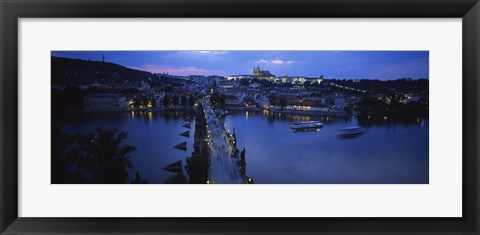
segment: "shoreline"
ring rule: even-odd
[[[130,108],[126,108],[128,109],[118,110],[94,110],[74,109],[69,109],[64,111],[67,113],[77,113],[75,112],[82,113],[100,113],[119,112],[151,112],[170,111],[186,111],[193,112],[197,109],[193,108],[145,108],[141,109],[137,108],[134,109]]]
[[[273,113],[290,114],[302,115],[317,116],[326,116],[341,117],[345,117],[353,115],[356,116],[356,114],[348,114],[345,112],[334,112],[314,111],[309,111],[289,110],[279,110],[269,109],[269,111]]]
[[[274,114],[299,115],[311,116],[315,117],[341,117],[358,116],[370,116],[370,115],[354,112],[349,114],[345,112],[334,112],[314,111],[292,110],[285,110],[287,109],[280,110],[271,108],[267,109],[248,107],[223,107],[222,110],[236,112],[243,112],[247,111],[260,112],[266,110]],[[174,111],[187,112],[195,112],[196,108],[161,108],[133,109],[130,108],[122,110],[93,110],[75,109],[65,110],[64,113],[109,113],[132,112],[170,112]],[[427,118],[429,117],[424,115],[406,116],[401,116],[391,113],[392,114],[387,114],[388,118]],[[372,118],[377,119],[382,119],[385,117],[371,114]]]
[[[352,114],[348,114],[345,112],[334,112],[314,111],[290,110],[282,109],[280,110],[271,108],[269,109],[254,108],[244,107],[224,107],[223,110],[230,111],[259,111],[268,110],[268,111],[273,113],[290,114],[300,115],[319,116],[325,116],[344,117],[353,115],[357,115],[353,113]]]

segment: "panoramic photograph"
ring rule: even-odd
[[[429,51],[243,51],[213,51],[188,50],[184,51],[51,51],[51,184],[429,184]]]

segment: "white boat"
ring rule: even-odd
[[[306,122],[296,122],[294,123],[290,126],[292,130],[313,129],[317,129],[323,127],[323,123],[322,123],[318,121],[308,121]]]
[[[348,127],[340,129],[340,135],[343,137],[347,137],[359,135],[363,133],[367,130],[365,127],[359,126],[350,126],[352,127]]]

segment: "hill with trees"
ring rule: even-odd
[[[51,56],[52,84],[73,85],[91,84],[96,81],[101,84],[120,85],[139,85],[143,81],[147,81],[151,82],[155,77],[153,73],[133,69],[113,63],[107,62],[64,58]]]

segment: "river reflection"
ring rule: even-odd
[[[346,118],[324,117],[274,113],[265,111],[234,112],[224,118],[227,128],[236,132],[238,149],[246,148],[246,174],[253,178],[257,184],[349,184],[382,183],[423,184],[429,182],[429,148],[429,126],[428,119],[415,118],[411,120],[393,120],[389,117],[377,119],[351,116]],[[186,123],[186,114],[181,112],[119,112],[117,113],[70,113],[53,121],[65,131],[70,134],[93,131],[97,128],[115,128],[129,133],[124,144],[134,145],[138,149],[129,155],[134,167],[130,176],[137,170],[152,183],[164,183],[167,178],[176,174],[163,170],[164,166],[182,159],[185,167],[185,158],[191,155],[193,150],[194,122],[191,126],[192,130],[181,126]],[[306,132],[292,132],[289,125],[293,122],[318,120],[325,124],[322,129]],[[361,125],[369,128],[365,133],[354,138],[340,138],[339,129],[354,125]],[[187,142],[187,152],[172,147],[185,141]],[[190,137],[186,138],[178,134],[190,130]]]
[[[302,183],[315,184],[322,183],[345,184],[368,184],[379,183],[390,184],[394,183],[407,184],[429,183],[429,134],[428,119],[420,118],[415,118],[407,120],[394,120],[388,117],[379,118],[350,116],[346,118],[332,117],[315,117],[299,115],[274,113],[265,110],[256,112],[235,112],[225,118],[228,129],[235,128],[238,141],[238,148],[246,147],[247,175],[254,179],[255,183],[274,184],[298,184]],[[324,123],[323,128],[314,131],[304,132],[292,132],[289,127],[292,122],[299,121],[311,121],[315,119]],[[368,127],[366,132],[353,138],[340,138],[339,130],[345,127],[358,125]]]
[[[108,112],[104,113],[69,113],[54,122],[64,131],[70,134],[93,131],[97,128],[102,128],[107,129],[116,128],[129,133],[125,140],[125,144],[136,146],[137,150],[129,154],[134,167],[131,171],[130,177],[134,176],[137,169],[139,170],[142,176],[147,178],[150,183],[164,183],[167,178],[176,174],[163,170],[163,168],[169,164],[179,160],[185,160],[186,157],[191,155],[193,143],[194,123],[193,121],[190,129],[181,126],[187,123],[188,114],[181,112]],[[187,150],[183,151],[172,147],[185,141],[187,142]],[[190,137],[185,137],[178,134],[190,130]]]

